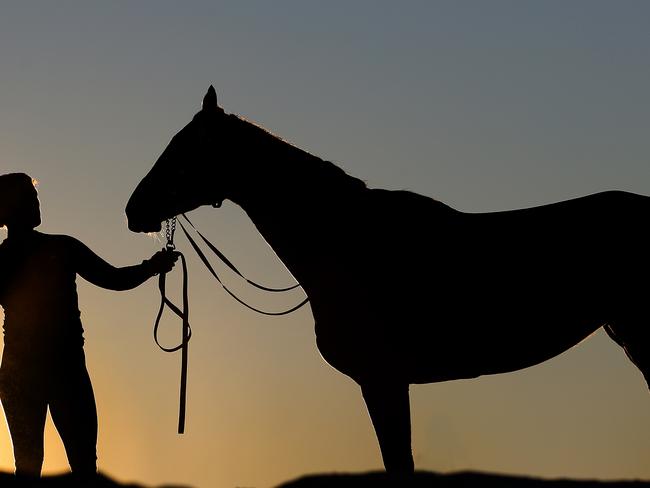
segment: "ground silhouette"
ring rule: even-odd
[[[14,475],[7,473],[0,473],[0,486],[5,487],[28,488],[152,488],[144,485],[133,483],[120,483],[103,474],[99,474],[91,481],[85,480],[81,481],[70,474],[66,474],[54,476],[47,476],[37,479],[26,481],[17,481]],[[162,485],[155,488],[190,488],[185,485]]]
[[[280,485],[276,488],[443,488],[650,488],[650,481],[605,481],[560,479],[554,480],[520,476],[499,475],[475,472],[463,472],[448,474],[441,474],[424,471],[418,471],[410,478],[392,476],[384,472],[376,472],[357,474],[310,475]]]
[[[417,471],[411,478],[391,475],[385,472],[318,474],[305,476],[278,485],[274,488],[650,488],[650,481],[636,480],[606,481],[566,479],[548,479],[510,475],[504,475],[476,472],[462,472],[446,474],[424,471]],[[58,488],[155,488],[133,483],[120,483],[103,474],[99,474],[94,484],[76,481],[71,475],[48,476],[26,484],[17,483],[13,475],[6,473],[0,473],[0,487]],[[156,488],[192,488],[185,485],[160,485]],[[219,487],[193,487],[197,488],[221,488]],[[254,488],[271,488],[259,486]]]
[[[126,207],[129,229],[139,232],[159,231],[163,221],[205,205],[219,206],[227,198],[242,208],[307,293],[314,318],[317,346],[326,361],[359,384],[381,448],[385,468],[392,473],[413,472],[410,425],[409,385],[468,378],[523,369],[559,355],[602,327],[650,381],[650,334],[646,287],[641,285],[650,273],[650,229],[646,223],[650,210],[650,198],[617,190],[533,208],[493,213],[464,213],[433,199],[407,191],[372,189],[334,165],[302,150],[218,106],[213,86],[204,97],[202,109],[173,139],[133,193]]]

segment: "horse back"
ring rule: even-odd
[[[622,264],[643,267],[647,264],[648,230],[650,222],[650,198],[621,191],[611,191],[542,206],[500,212],[478,213],[460,212],[438,201],[409,192],[396,192],[372,190],[360,221],[357,252],[373,260],[393,261],[403,278],[430,273],[445,281],[458,274],[476,277],[480,274],[540,273],[578,270],[585,273],[590,269],[598,269],[601,276],[614,276]]]

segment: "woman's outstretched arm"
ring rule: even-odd
[[[116,268],[98,256],[84,244],[72,237],[68,237],[70,246],[76,266],[76,272],[84,279],[97,286],[107,289],[121,291],[135,288],[153,276],[163,272],[169,272],[173,267],[175,262],[178,258],[178,253],[171,251],[159,251],[150,258],[137,265]]]

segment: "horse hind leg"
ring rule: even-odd
[[[650,328],[642,326],[634,326],[634,323],[615,322],[605,325],[604,328],[607,333],[618,345],[622,347],[628,357],[637,367],[643,374],[650,390]],[[641,323],[640,319],[637,323]]]

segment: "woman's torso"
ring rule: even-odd
[[[27,237],[18,240],[6,239],[0,246],[0,303],[5,311],[4,332],[5,348],[4,355],[25,352],[27,360],[37,361],[41,358],[47,361],[67,351],[81,350],[83,343],[83,332],[78,304],[75,258],[72,247],[68,243],[70,238],[33,232]]]

